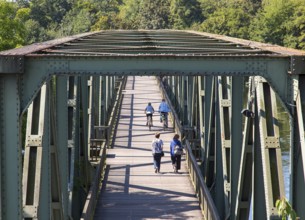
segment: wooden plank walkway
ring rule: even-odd
[[[101,191],[95,212],[94,219],[107,219],[111,220],[128,219],[203,219],[198,200],[195,196],[194,190],[185,166],[184,158],[182,161],[182,168],[178,174],[174,173],[172,167],[169,152],[169,144],[174,134],[171,122],[167,131],[162,131],[162,125],[159,120],[159,114],[156,112],[153,118],[154,126],[150,132],[146,125],[146,117],[144,110],[148,102],[152,103],[153,107],[157,110],[162,97],[154,77],[129,76],[128,79],[124,96],[113,149],[109,149],[107,155],[107,163],[106,176]],[[153,160],[151,152],[151,143],[157,130],[161,133],[161,138],[164,142],[165,157],[162,158],[160,173],[155,173],[153,167]]]

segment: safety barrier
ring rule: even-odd
[[[209,190],[204,180],[203,176],[195,158],[193,154],[191,146],[190,141],[186,139],[185,149],[186,155],[186,161],[189,173],[191,179],[197,196],[200,204],[201,209],[206,220],[220,220],[219,215]],[[162,95],[166,100],[171,110],[172,110],[169,115],[174,127],[175,132],[179,134],[182,138],[185,132],[183,127],[180,122],[177,114],[174,109],[175,109],[170,100],[167,94],[163,84],[158,79],[158,83],[160,87]]]
[[[122,92],[125,87],[126,83],[126,77],[124,77],[121,82],[121,84],[118,88],[118,93],[117,91],[116,99],[113,105],[112,111],[109,117],[107,126],[94,126],[94,132],[100,138],[91,139],[92,146],[99,146],[95,149],[100,148],[100,155],[99,153],[100,160],[96,168],[96,174],[93,181],[87,196],[85,204],[82,213],[81,220],[91,220],[93,216],[96,205],[97,200],[99,193],[100,185],[103,172],[104,174],[104,169],[106,164],[106,160],[107,148],[112,146],[113,141],[113,137],[112,133],[115,125],[116,125],[116,118],[122,102]]]

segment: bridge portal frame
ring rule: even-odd
[[[217,139],[222,140],[223,126],[228,126],[220,119],[214,115],[214,110],[221,112],[223,107],[239,108],[243,105],[240,100],[236,102],[234,97],[240,97],[242,77],[249,76],[257,76],[254,84],[258,88],[265,79],[273,90],[278,96],[290,114],[294,145],[292,145],[292,185],[291,196],[293,205],[301,216],[305,216],[301,208],[305,192],[304,181],[305,163],[304,140],[303,107],[305,90],[303,86],[304,62],[304,52],[284,49],[273,45],[265,45],[252,42],[252,46],[266,50],[276,52],[276,54],[239,56],[240,55],[218,55],[198,56],[165,54],[161,55],[149,54],[107,56],[43,55],[33,53],[37,51],[37,46],[30,46],[23,50],[16,50],[0,53],[0,78],[1,118],[0,122],[1,158],[1,214],[2,218],[19,219],[23,216],[22,199],[22,183],[21,127],[21,117],[40,91],[44,83],[49,82],[52,77],[77,76],[81,77],[96,76],[112,76],[145,75],[168,76],[183,80],[188,77],[198,77],[199,87],[199,94],[200,132],[204,134],[204,138],[200,138],[206,158],[201,158],[207,161],[218,170],[230,169],[232,182],[223,189],[223,184],[216,185],[215,202],[218,208],[225,207],[222,216],[237,217],[236,210],[244,205],[239,203],[237,198],[240,191],[241,180],[238,161],[247,145],[245,138],[241,148],[232,148],[228,158],[220,149],[222,145]],[[232,76],[231,90],[232,100],[225,104],[226,100],[222,100],[220,93],[225,85],[218,80]],[[229,125],[232,130],[230,145],[240,145],[243,139],[240,126],[235,126]],[[42,45],[40,50],[91,35],[85,34]],[[214,146],[218,155],[223,155],[225,159],[229,159],[231,168],[217,162],[215,155],[208,156]],[[267,184],[262,182],[265,178],[253,180],[259,182],[254,186],[254,195],[260,202],[265,196],[257,189]],[[250,138],[252,133],[248,130],[252,125],[261,123],[261,114],[252,123],[250,119],[246,119],[244,134],[249,135],[244,137]],[[271,218],[274,214],[274,206],[266,202],[264,206],[266,213],[260,214],[254,210],[256,215]],[[265,108],[261,104],[260,93],[269,89],[259,88],[256,92],[256,113]],[[255,129],[254,142],[255,150],[264,145],[258,135],[262,133],[256,125]],[[207,36],[218,39],[250,45],[248,41],[212,35]],[[238,111],[231,111],[231,120],[241,125],[243,120]],[[186,109],[187,121],[192,121],[192,110]],[[269,176],[261,170],[252,174],[259,177]],[[194,94],[192,88],[193,82],[186,80],[191,83],[186,87],[190,94]],[[195,102],[182,100],[180,104],[189,106]],[[220,172],[211,178],[223,179],[223,172]],[[235,197],[230,197],[225,193],[228,186]],[[264,164],[264,160],[255,158],[255,162]],[[215,100],[221,101],[216,105],[212,105]],[[203,33],[195,33],[199,35],[207,35]],[[298,147],[299,140],[302,147]],[[62,85],[67,82],[57,83]],[[216,143],[211,143],[213,138]],[[233,181],[238,177],[239,181]]]

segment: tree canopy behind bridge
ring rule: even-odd
[[[0,50],[8,49],[33,43],[90,31],[114,29],[173,29],[202,31],[285,46],[300,49],[305,49],[305,0],[299,0],[29,0],[16,0],[16,2],[8,2],[4,0],[0,0]]]

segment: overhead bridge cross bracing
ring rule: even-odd
[[[49,213],[54,219],[64,219],[68,216],[80,217],[80,211],[74,208],[79,195],[72,190],[77,183],[77,177],[81,176],[83,189],[87,194],[93,178],[89,171],[93,165],[92,158],[101,156],[91,153],[102,152],[103,148],[111,147],[113,133],[127,75],[128,76],[157,76],[163,95],[171,105],[173,110],[172,118],[175,128],[181,133],[192,150],[193,160],[198,162],[199,166],[194,166],[192,180],[202,187],[197,189],[199,200],[204,202],[203,185],[198,184],[203,179],[211,194],[220,218],[243,219],[251,214],[259,219],[270,219],[278,217],[275,207],[276,200],[285,195],[281,164],[280,121],[277,111],[277,105],[282,105],[290,118],[291,182],[290,191],[291,203],[299,216],[305,217],[303,206],[305,195],[304,171],[305,167],[305,151],[303,113],[304,109],[304,51],[212,34],[192,31],[162,30],[113,30],[87,33],[35,44],[11,50],[0,52],[0,141],[2,162],[1,167],[1,215],[2,219],[42,218]],[[76,164],[81,164],[82,171],[76,168]],[[252,202],[254,210],[249,210]],[[203,205],[202,210],[210,210]]]

